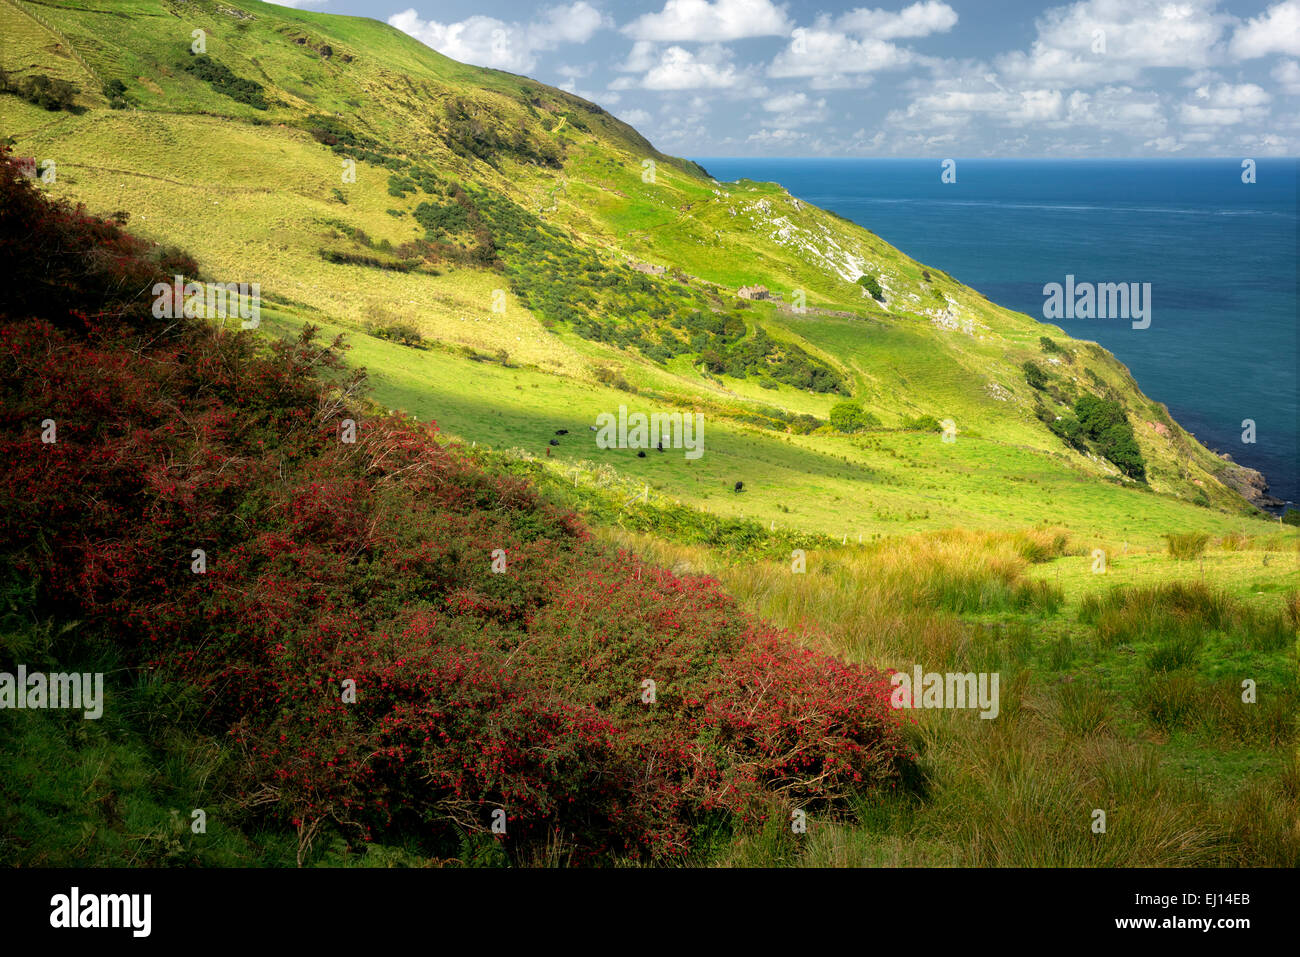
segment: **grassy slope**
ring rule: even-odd
[[[1019,365],[1026,357],[1086,385],[1085,367],[1147,409],[1125,370],[1106,354],[996,305],[899,254],[870,233],[793,200],[774,184],[716,184],[656,153],[625,126],[583,113],[594,134],[560,128],[569,151],[563,173],[506,164],[500,172],[450,154],[422,122],[421,98],[435,88],[489,99],[504,116],[535,123],[520,97],[572,99],[518,77],[456,65],[381,24],[246,2],[224,4],[255,14],[244,26],[203,3],[174,9],[152,0],[133,0],[104,13],[95,3],[30,4],[60,29],[99,72],[124,79],[140,109],[110,112],[89,86],[84,115],[52,114],[0,97],[2,127],[23,152],[59,162],[57,193],[133,214],[132,229],[190,247],[216,278],[256,280],[285,302],[263,312],[271,333],[312,321],[352,334],[355,361],[371,370],[378,398],[481,444],[522,449],[546,469],[597,485],[613,474],[652,487],[652,499],[868,543],[865,549],[810,551],[808,575],[613,531],[607,534],[662,561],[715,572],[750,608],[785,626],[816,629],[837,653],[883,665],[1003,669],[1010,722],[996,733],[964,713],[920,715],[935,782],[927,805],[865,808],[859,826],[818,821],[800,848],[778,833],[718,852],[730,863],[1276,863],[1294,860],[1294,739],[1272,744],[1217,713],[1200,726],[1166,729],[1147,716],[1146,662],[1156,641],[1105,645],[1078,617],[1084,599],[1123,585],[1206,579],[1267,612],[1300,583],[1295,539],[1250,516],[1209,474],[1218,462],[1175,426],[1168,442],[1149,425],[1158,412],[1134,417],[1158,495],[1102,479],[1112,469],[1068,450],[1033,419]],[[807,290],[809,305],[859,312],[856,320],[754,307],[775,336],[792,336],[851,375],[857,393],[889,428],[920,412],[957,420],[958,441],[890,429],[855,438],[774,434],[733,418],[755,404],[826,415],[831,398],[659,367],[546,327],[514,302],[503,316],[488,309],[498,274],[460,268],[436,277],[326,264],[314,253],[327,236],[321,218],[340,219],[397,243],[418,235],[412,220],[385,212],[416,205],[386,194],[387,171],[360,163],[356,185],[340,184],[338,157],[289,124],[303,113],[328,110],[428,158],[443,172],[507,192],[601,247],[732,287],[759,281],[778,291]],[[872,539],[953,526],[1015,529],[1047,518],[1073,533],[1067,554],[1028,568],[1025,575],[1060,586],[1066,601],[1057,611],[1000,609],[954,616],[917,611],[915,597],[882,591],[879,565],[927,546],[893,540],[876,553]],[[184,740],[164,744],[165,772],[138,786],[157,743],[72,748],[61,734],[34,731],[11,777],[36,781],[51,763],[78,768],[62,803],[85,819],[79,834],[54,825],[43,841],[73,856],[124,794],[140,861],[165,862],[189,839],[166,810],[203,804],[206,784],[184,769],[205,766]],[[596,450],[584,426],[621,403],[636,409],[690,404],[708,413],[704,459]],[[1198,682],[1255,674],[1266,706],[1295,693],[1295,649],[1253,650],[1244,634],[1211,635],[1189,672]],[[173,68],[195,25],[211,30],[209,52],[291,104],[262,114],[216,94]],[[84,71],[6,0],[0,0],[0,66],[26,65],[85,83]],[[1203,563],[1174,563],[1159,551],[1161,533],[1194,529],[1257,536],[1242,550],[1210,549]],[[207,845],[208,861],[284,863],[292,852],[270,840],[223,834]],[[440,347],[416,351],[360,334],[361,324],[375,313],[414,318]],[[868,261],[888,291],[888,310],[864,301],[849,272]],[[1097,805],[1115,809],[1112,842],[1087,837],[1088,812]],[[934,323],[934,285],[974,336]],[[640,397],[598,383],[595,366],[620,365]],[[1044,332],[1073,350],[1075,363],[1054,366],[1036,344]],[[509,352],[509,365],[465,359],[457,347]],[[335,47],[332,64],[292,43],[298,34]],[[33,793],[34,816],[60,804],[60,795]],[[1108,550],[1107,575],[1092,574],[1092,548]],[[660,161],[654,186],[640,181],[644,157]],[[557,427],[571,430],[548,460],[545,443]],[[945,569],[918,564],[917,580],[943,579]],[[1222,512],[1184,501],[1203,489]],[[1012,396],[1000,402],[984,389],[993,381]]]
[[[55,157],[60,174],[52,189],[100,209],[127,209],[135,230],[191,248],[216,279],[260,280],[264,290],[293,301],[281,314],[286,325],[318,320],[353,332],[357,360],[375,372],[381,401],[410,409],[469,439],[542,453],[555,426],[573,433],[555,452],[557,466],[597,458],[677,500],[828,534],[889,534],[963,523],[1007,528],[1046,517],[1101,540],[1154,542],[1161,532],[1199,527],[1213,533],[1256,526],[1239,499],[1210,475],[1221,463],[1173,424],[1167,440],[1153,426],[1166,419],[1108,353],[990,303],[934,270],[926,282],[920,266],[865,230],[793,199],[775,184],[716,184],[691,164],[661,156],[630,128],[568,95],[520,77],[456,64],[381,23],[250,3],[220,5],[252,15],[243,20],[202,2],[177,8],[151,0],[134,0],[108,11],[90,2],[28,5],[58,29],[102,76],[123,78],[138,109],[110,111],[89,83],[83,115],[51,114],[6,96],[0,105],[19,152]],[[355,184],[341,183],[339,157],[290,124],[317,112],[338,112],[355,128],[452,176],[489,186],[544,214],[607,253],[671,266],[730,289],[759,281],[786,295],[804,289],[810,307],[854,311],[861,319],[792,313],[761,303],[749,313],[776,337],[792,339],[839,368],[888,429],[919,413],[954,419],[960,437],[946,445],[937,436],[886,430],[865,438],[788,436],[759,431],[727,418],[759,404],[826,416],[833,399],[791,389],[762,390],[751,380],[711,379],[680,361],[666,368],[544,325],[513,301],[502,315],[490,311],[492,291],[505,284],[498,273],[459,267],[434,276],[327,263],[317,254],[333,232],[322,220],[341,220],[397,245],[422,233],[407,213],[422,198],[389,196],[386,170],[360,163]],[[1020,363],[1030,356],[1078,388],[1094,389],[1084,368],[1127,397],[1156,495],[1109,481],[1113,467],[1068,449],[1036,420]],[[672,455],[655,462],[595,449],[583,426],[621,403],[637,408],[690,405],[707,412],[705,459],[689,464]],[[562,172],[504,162],[500,170],[451,154],[437,134],[434,106],[453,94],[471,97],[489,112],[485,121],[563,140],[568,156]],[[240,75],[259,80],[279,103],[262,112],[220,95],[177,67],[196,27],[209,31],[208,52]],[[394,349],[357,332],[376,315],[413,319],[430,340],[489,353],[505,350],[519,371],[487,370],[451,352]],[[0,5],[7,67],[49,62],[51,38],[7,2]],[[621,365],[627,380],[651,396],[613,392],[594,381],[596,365]],[[888,307],[880,308],[852,281],[864,267],[881,276]],[[1037,344],[1044,331],[1069,347],[1076,359],[1053,364]],[[1179,501],[1203,492],[1220,511],[1192,508]],[[658,164],[653,185],[641,181],[646,157]],[[738,479],[751,490],[741,498],[723,494]],[[936,319],[946,309],[959,326],[945,329]],[[522,388],[483,389],[489,380]],[[579,115],[587,133],[566,122]]]

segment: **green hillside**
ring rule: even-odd
[[[1204,449],[1140,391],[1125,368],[1101,348],[994,304],[862,228],[792,197],[776,184],[715,182],[695,164],[660,154],[635,131],[592,103],[525,78],[455,63],[383,23],[254,3],[5,3],[0,3],[9,84],[42,72],[80,85],[75,109],[50,111],[12,94],[0,97],[3,127],[19,155],[54,159],[58,176],[47,188],[104,212],[124,210],[135,232],[192,249],[212,280],[260,282],[272,330],[312,322],[345,331],[384,403],[427,417],[468,440],[524,449],[561,474],[582,462],[606,467],[672,501],[825,535],[887,535],[970,523],[997,528],[1047,520],[1099,541],[1156,543],[1164,531],[1198,528],[1216,534],[1253,527],[1254,510],[1219,479],[1231,466]],[[697,461],[597,449],[586,425],[622,404],[647,411],[689,408],[705,413],[705,455]],[[1044,423],[1070,421],[1077,398],[1090,393],[1120,402],[1145,465],[1145,480],[1132,480],[1087,439],[1070,445]],[[872,415],[868,430],[849,436],[825,427],[832,407],[850,397]],[[387,328],[419,333],[424,349],[367,335]],[[738,299],[738,288],[762,284],[781,301]],[[206,61],[190,52],[195,30],[204,30]],[[956,427],[947,443],[934,428],[946,418]],[[1036,387],[1027,380],[1026,361],[1044,372]],[[570,433],[557,447],[546,444],[558,427]],[[857,280],[873,276],[880,302]]]

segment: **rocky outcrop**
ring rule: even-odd
[[[1274,508],[1282,506],[1284,502],[1268,493],[1268,484],[1263,474],[1256,470],[1235,463],[1229,454],[1220,452],[1220,458],[1226,462],[1225,467],[1214,476],[1225,485],[1241,494],[1247,501],[1259,508]]]

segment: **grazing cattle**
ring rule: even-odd
[[[743,481],[737,481],[734,486],[734,491],[737,493],[742,492],[744,484]]]

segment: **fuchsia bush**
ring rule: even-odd
[[[811,653],[741,611],[711,579],[678,577],[594,543],[578,519],[541,501],[527,485],[480,469],[466,454],[433,441],[433,428],[396,417],[371,417],[339,396],[345,375],[337,348],[317,343],[311,333],[268,347],[253,336],[197,320],[155,320],[145,291],[185,260],[179,253],[157,254],[110,223],[45,199],[0,161],[0,252],[20,273],[0,296],[0,458],[8,464],[0,480],[0,567],[10,579],[37,583],[44,613],[77,618],[112,638],[132,665],[201,689],[208,724],[245,757],[241,792],[260,795],[259,811],[300,830],[328,825],[357,841],[415,837],[433,847],[462,831],[487,831],[494,808],[507,812],[506,848],[522,856],[557,842],[588,862],[616,855],[655,860],[685,854],[699,821],[838,805],[852,794],[895,785],[910,756],[889,703],[888,676]],[[360,423],[355,445],[339,441],[341,419]],[[41,421],[57,423],[57,443],[41,443]],[[191,571],[193,549],[206,552],[207,574]],[[508,570],[492,573],[492,550],[504,549]],[[641,701],[644,680],[655,682],[655,703]],[[343,701],[344,681],[356,682],[356,703]]]

